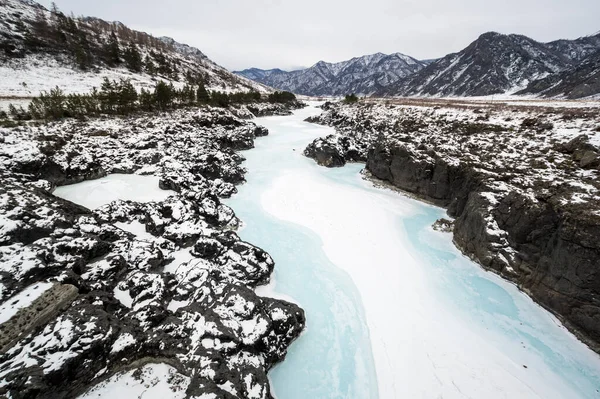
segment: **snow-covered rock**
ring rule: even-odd
[[[243,157],[234,150],[252,148],[255,137],[267,134],[266,130],[223,109],[207,107],[163,114],[83,121],[72,120],[0,130],[4,141],[0,150],[0,266],[0,307],[7,319],[0,326],[0,394],[12,397],[73,397],[85,393],[94,396],[120,383],[131,387],[131,392],[139,392],[131,379],[142,379],[168,364],[172,377],[162,382],[148,381],[142,385],[173,396],[271,398],[267,371],[285,356],[288,346],[304,328],[304,313],[298,306],[281,300],[256,296],[253,288],[268,283],[275,263],[265,251],[241,240],[234,231],[240,223],[233,211],[219,200],[234,193],[236,184],[244,181]],[[140,195],[138,201],[116,200],[89,209],[53,195],[54,187],[107,176],[120,177],[117,173],[158,176],[148,181],[170,191],[152,200]]]

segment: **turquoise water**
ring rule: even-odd
[[[359,293],[347,273],[332,264],[321,249],[322,243],[318,236],[307,229],[274,218],[263,210],[260,203],[260,194],[278,174],[292,169],[305,167],[309,160],[304,158],[287,156],[295,149],[299,153],[303,150],[308,137],[319,137],[326,129],[307,124],[303,135],[297,135],[292,138],[282,135],[274,135],[256,141],[256,148],[243,154],[247,159],[244,165],[249,171],[246,184],[239,187],[239,193],[227,202],[245,224],[239,235],[244,239],[267,250],[277,263],[273,276],[277,292],[284,294],[303,308],[307,316],[307,329],[290,349],[286,360],[270,373],[275,393],[279,399],[308,398],[378,398],[377,384],[370,344],[368,329]],[[258,122],[269,126],[268,121],[274,121],[279,125],[281,117],[263,118]]]
[[[291,347],[286,360],[270,372],[274,392],[278,399],[298,398],[457,397],[574,397],[589,398],[600,397],[600,359],[564,329],[556,319],[509,283],[482,269],[460,253],[452,244],[450,235],[433,231],[429,226],[446,213],[442,210],[375,187],[360,178],[361,165],[354,164],[338,169],[322,168],[300,155],[306,144],[316,137],[331,133],[331,129],[301,122],[306,116],[318,113],[314,108],[300,111],[295,116],[260,118],[257,122],[268,127],[272,134],[256,141],[256,149],[245,152],[248,183],[239,187],[239,193],[227,202],[245,224],[239,236],[268,251],[276,262],[273,292],[297,303],[306,310],[307,330]],[[308,173],[326,181],[340,193],[377,198],[394,209],[410,208],[410,212],[389,212],[390,225],[401,238],[397,253],[409,256],[418,267],[418,274],[406,272],[406,280],[422,274],[426,279],[425,289],[415,281],[416,294],[405,297],[412,300],[422,298],[425,305],[411,304],[411,308],[424,309],[425,315],[418,312],[405,325],[390,322],[389,329],[418,331],[407,346],[412,349],[384,361],[374,355],[374,348],[381,348],[381,342],[372,342],[374,321],[367,307],[363,282],[354,280],[345,270],[332,263],[324,250],[323,238],[309,228],[276,218],[264,208],[260,198],[285,175],[294,178],[299,173]],[[393,302],[391,317],[400,319],[403,314]],[[390,259],[390,267],[401,267],[403,263]],[[382,287],[390,287],[385,275],[381,275]],[[411,287],[411,281],[403,281],[398,287]],[[401,365],[387,368],[385,362],[395,362]],[[422,366],[431,361],[432,367]]]

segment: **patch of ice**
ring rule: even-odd
[[[114,295],[116,299],[120,301],[123,305],[129,308],[132,308],[133,304],[133,299],[130,295],[128,289],[121,289],[118,285],[114,290]]]
[[[117,200],[128,200],[140,202],[162,201],[174,193],[169,190],[163,190],[159,188],[159,178],[155,176],[148,176],[121,174],[112,174],[96,180],[86,181],[80,183],[59,187],[54,191],[54,195],[70,201],[84,206],[90,209],[95,209],[101,206]]]

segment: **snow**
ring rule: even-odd
[[[186,397],[185,390],[189,384],[190,378],[179,373],[174,367],[164,364],[149,364],[137,370],[119,373],[100,383],[79,397],[79,399],[102,399],[125,398],[152,399],[182,399]],[[139,375],[134,375],[141,370]]]
[[[155,238],[154,236],[146,231],[145,225],[137,221],[133,221],[128,223],[118,222],[114,223],[115,226],[123,230],[135,235],[139,240],[150,241],[154,240]]]
[[[190,252],[189,248],[185,248],[174,252],[170,256],[173,260],[164,268],[164,272],[177,273],[179,267],[190,262],[195,260],[198,261],[198,258],[194,257]]]
[[[133,299],[130,295],[128,289],[121,287],[118,286],[113,290],[115,298],[125,306],[129,308],[132,308],[133,304]]]
[[[260,296],[274,298],[297,304],[302,307],[302,305],[295,299],[288,295],[283,294],[277,291],[276,282],[273,278],[269,283],[265,285],[259,286],[255,289],[256,294]]]
[[[15,278],[19,279],[26,275],[31,270],[43,267],[43,262],[31,248],[18,243],[7,246],[0,246],[0,259],[3,259],[0,263],[0,271],[7,273]]]
[[[169,190],[163,190],[159,188],[159,178],[155,176],[147,176],[120,174],[112,174],[96,180],[92,180],[70,185],[58,187],[53,194],[59,197],[63,198],[91,209],[96,209],[113,201],[120,200],[127,200],[141,202],[163,201],[174,193]]]
[[[30,305],[45,292],[52,287],[53,284],[48,282],[38,282],[26,288],[19,293],[8,299],[0,306],[0,325],[11,319],[21,309],[26,308]]]
[[[119,336],[117,340],[113,343],[111,350],[111,354],[119,353],[120,352],[126,348],[131,346],[135,344],[136,342],[135,338],[130,334],[128,333],[124,333]]]
[[[48,92],[58,86],[65,92],[69,94],[83,94],[91,92],[94,87],[100,88],[104,78],[112,80],[129,79],[138,91],[142,88],[149,89],[154,87],[155,82],[151,76],[133,73],[124,68],[112,69],[105,69],[100,72],[86,72],[71,68],[51,58],[37,55],[29,55],[23,59],[0,65],[0,74],[3,78],[0,82],[0,96],[7,97],[33,97],[38,95],[43,91]]]

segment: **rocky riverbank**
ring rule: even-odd
[[[244,181],[243,157],[235,151],[252,148],[255,138],[268,134],[267,130],[247,120],[255,114],[286,114],[289,107],[260,104],[228,110],[208,107],[156,115],[60,122],[0,129],[0,269],[0,300],[8,319],[0,322],[0,395],[15,398],[64,398],[77,396],[100,382],[118,380],[124,371],[140,368],[132,376],[150,389],[157,385],[157,376],[147,372],[147,364],[169,365],[170,375],[158,375],[174,397],[271,398],[267,370],[284,358],[289,345],[304,330],[304,311],[290,302],[255,295],[254,287],[268,283],[275,263],[265,251],[239,239],[235,231],[240,223],[233,210],[219,200],[236,192],[235,185]],[[55,187],[98,178],[115,173],[154,175],[160,177],[160,188],[174,191],[165,201],[144,203],[120,200],[91,210],[51,195]]]
[[[337,134],[315,140],[305,149],[305,154],[325,166],[341,166],[350,161],[366,162],[366,170],[375,177],[448,209],[448,214],[455,218],[452,228],[456,245],[480,264],[514,282],[541,304],[558,315],[570,329],[597,351],[600,347],[600,244],[597,238],[600,234],[600,114],[597,107],[522,106],[507,104],[492,105],[463,101],[442,103],[437,105],[365,103],[352,105],[326,104],[323,114],[310,121],[337,127]]]

